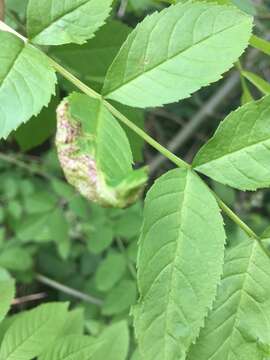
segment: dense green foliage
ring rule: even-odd
[[[0,58],[0,147],[9,151],[0,154],[0,360],[267,360],[270,355],[270,231],[268,227],[261,236],[228,207],[236,205],[235,190],[243,191],[270,188],[270,86],[267,80],[244,65],[242,61],[250,46],[260,50],[269,65],[270,43],[254,34],[254,19],[257,9],[250,0],[184,1],[133,0],[127,1],[97,0],[6,0],[6,26],[0,22],[1,53]],[[196,145],[191,165],[164,147],[144,130],[144,112],[164,114],[164,108],[150,109],[191,97],[193,93],[220,80],[234,65],[240,73],[242,88],[241,106],[224,117],[213,135],[199,151]],[[168,171],[151,184],[153,167],[143,166],[143,148],[145,141],[178,167]],[[119,20],[129,15],[130,27]],[[159,10],[144,17],[148,10]]]

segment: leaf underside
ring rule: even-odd
[[[103,93],[106,97],[131,106],[143,107],[158,106],[188,97],[200,88],[220,79],[222,74],[229,69],[242,53],[247,46],[251,34],[252,24],[252,18],[232,6],[224,6],[208,3],[194,3],[172,5],[159,13],[155,13],[145,18],[129,36],[108,71],[105,81]]]
[[[135,307],[135,327],[142,357],[146,360],[173,360],[184,359],[188,348],[196,338],[214,298],[217,284],[221,275],[223,260],[225,236],[222,219],[214,197],[197,175],[190,171],[176,169],[161,177],[151,189],[146,198],[143,229],[139,244],[138,269],[138,283],[141,296],[139,304]]]
[[[270,183],[270,95],[258,101],[249,103],[241,107],[237,110],[233,112],[221,123],[213,137],[199,152],[195,158],[193,163],[193,167],[200,172],[212,178],[217,181],[241,190],[255,190],[259,188],[268,187]]]

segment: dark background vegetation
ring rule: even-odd
[[[142,219],[142,201],[125,210],[103,209],[87,201],[77,194],[65,181],[56,156],[54,138],[56,122],[55,109],[61,98],[74,88],[60,77],[60,86],[48,109],[43,110],[40,115],[21,127],[0,145],[0,266],[10,271],[17,280],[17,293],[12,310],[16,312],[36,305],[43,301],[69,299],[73,305],[84,309],[87,331],[97,335],[108,321],[128,316],[130,307],[137,300],[136,277],[136,264],[137,242]],[[165,107],[144,111],[123,109],[133,121],[144,127],[149,134],[178,155],[190,162],[200,147],[211,137],[221,120],[241,103],[242,92],[241,81],[238,70],[234,68],[217,83],[198,92],[189,99]],[[98,90],[101,88],[105,72],[128,33],[145,15],[163,6],[151,0],[116,1],[110,23],[100,30],[95,38],[82,47],[71,45],[48,49],[49,54],[88,84]],[[260,234],[268,227],[270,216],[270,191],[248,192],[238,192],[216,183],[211,185],[226,203],[232,207]],[[144,145],[135,135],[129,134],[138,163],[148,163],[150,171],[149,187],[155,178],[171,168],[172,164],[149,147]],[[269,58],[250,47],[240,61],[242,66],[270,80]],[[25,34],[25,12],[27,0],[6,0],[5,20],[20,32]],[[254,0],[256,33],[265,38],[270,38],[270,0]],[[237,241],[242,233],[225,218],[228,238]],[[248,84],[254,99],[262,96],[255,88]]]

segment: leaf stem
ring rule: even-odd
[[[53,60],[51,60],[54,67],[57,71],[63,75],[66,79],[70,81],[87,95],[94,98],[103,100],[104,104],[111,113],[119,120],[126,125],[138,135],[142,138],[150,145],[180,168],[190,169],[192,167],[190,165],[164,147],[155,140],[141,129],[115,108],[99,94],[97,93],[82,82]],[[220,207],[227,215],[230,219],[234,222],[250,237],[260,241],[259,236],[245,223],[213,192],[214,195]]]
[[[259,37],[255,35],[252,35],[250,41],[250,45],[266,54],[270,56],[270,42]]]
[[[67,70],[51,58],[49,56],[48,58],[51,64],[57,72],[58,72],[65,78],[72,83],[83,92],[87,95],[93,98],[97,99],[101,99],[103,97],[102,96],[89,87],[72,74]]]
[[[108,110],[119,120],[126,125],[138,135],[142,138],[150,145],[170,160],[176,165],[179,167],[186,168],[190,168],[190,165],[174,154],[160,144],[150,136],[132,122],[125,116],[111,105],[108,101],[104,100],[104,103]]]
[[[127,126],[143,139],[150,145],[170,160],[179,167],[190,168],[190,165],[185,162],[167,149],[160,144],[136,125],[120,112],[115,108],[99,94],[82,82],[75,76],[68,71],[51,58],[49,58],[50,61],[55,70],[63,76],[72,83],[84,93],[89,96],[96,99],[102,99],[104,104],[107,108],[116,118]]]
[[[62,292],[66,293],[66,294],[81,300],[84,301],[100,306],[102,305],[103,301],[97,298],[74,289],[62,284],[43,275],[37,273],[36,278],[39,282]]]
[[[242,229],[248,236],[257,240],[260,241],[260,237],[242,220],[239,218],[237,214],[233,212],[233,210],[226,205],[217,195],[215,192],[211,192],[215,195],[216,200],[220,207],[228,217]]]

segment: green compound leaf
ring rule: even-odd
[[[268,358],[263,356],[263,347],[270,344],[270,277],[269,258],[261,247],[257,241],[246,238],[240,244],[228,250],[225,257],[224,274],[213,309],[206,321],[205,328],[201,330],[200,336],[196,344],[191,349],[188,360],[230,360],[235,359],[244,360],[262,360]]]
[[[0,38],[1,48],[0,61],[1,65],[0,72],[0,138],[6,138],[12,130],[14,130],[20,125],[39,113],[43,106],[47,106],[51,97],[55,90],[56,77],[54,71],[50,66],[48,61],[45,55],[37,49],[30,45],[25,43],[14,35],[10,33],[0,31]]]
[[[0,348],[0,360],[29,360],[36,357],[41,354],[44,349],[53,341],[54,341],[60,332],[62,327],[64,326],[67,315],[67,311],[68,303],[49,303],[40,306],[32,310],[25,312],[18,317],[7,330]]]
[[[100,100],[91,99],[85,95],[74,93],[61,103],[58,109],[58,127],[56,139],[56,143],[58,150],[59,159],[68,181],[85,197],[104,206],[120,207],[125,207],[131,204],[138,199],[144,187],[147,177],[145,169],[133,170],[132,167],[133,160],[130,146],[125,132]]]
[[[143,107],[158,106],[188,97],[200,88],[220,79],[225,71],[229,70],[247,46],[251,35],[252,23],[252,18],[232,6],[224,6],[208,3],[194,3],[172,5],[159,13],[154,13],[138,25],[125,42],[107,73],[104,86],[103,93],[106,97],[131,106]]]
[[[258,188],[268,187],[270,183],[270,95],[258,101],[246,104],[230,114],[220,125],[213,137],[199,152],[195,158],[193,165],[195,169],[219,182],[226,184],[241,190],[255,190]]]
[[[15,283],[13,279],[9,276],[7,272],[2,269],[0,269],[0,295],[1,293],[0,300],[0,322],[2,321],[9,310],[12,301],[15,295]]]
[[[109,15],[111,8],[112,0],[67,0],[63,1],[55,0],[29,0],[27,15],[27,25],[28,35],[32,42],[41,45],[58,45],[70,43],[74,43],[81,44],[85,42],[93,36],[96,30],[104,24],[105,20]]]
[[[173,360],[184,359],[188,348],[198,335],[208,311],[214,299],[218,282],[221,276],[224,252],[225,235],[223,227],[223,222],[216,201],[207,187],[196,174],[189,170],[181,170],[177,169],[169,172],[160,178],[151,189],[146,198],[143,229],[139,244],[138,267],[138,281],[141,297],[139,303],[135,308],[135,327],[142,358],[146,360]]]

